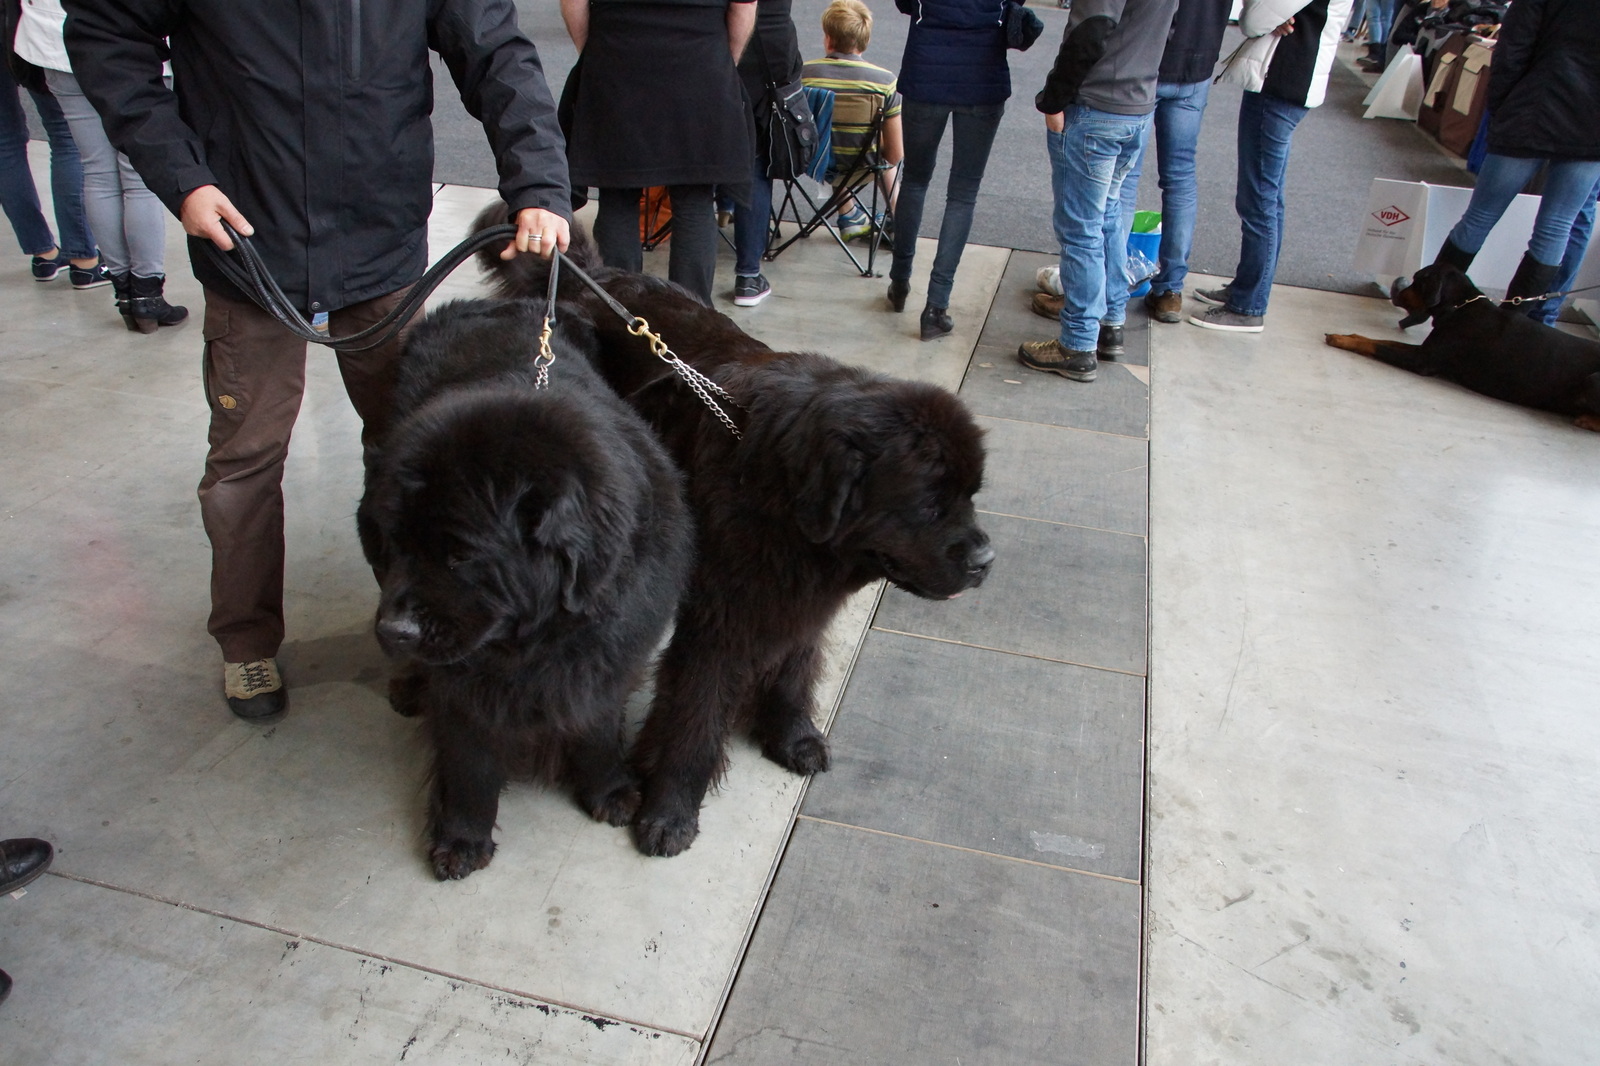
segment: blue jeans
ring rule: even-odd
[[[935,104],[906,98],[901,115],[904,144],[904,169],[894,217],[897,238],[890,273],[891,280],[910,280],[926,195],[934,173],[940,143],[947,123],[953,127],[952,160],[936,255],[932,268],[927,297],[929,306],[948,308],[955,275],[969,233],[977,196],[994,138],[1004,112],[1004,104],[986,105]]]
[[[1393,0],[1365,0],[1361,6],[1364,10],[1367,22],[1368,42],[1379,46],[1387,41],[1390,25],[1394,18]]]
[[[1161,199],[1161,236],[1158,272],[1151,282],[1151,293],[1182,292],[1188,271],[1187,260],[1191,250],[1198,206],[1198,188],[1196,172],[1196,149],[1211,82],[1207,80],[1194,83],[1158,83],[1153,124]],[[1142,156],[1123,184],[1121,197],[1124,216],[1130,221],[1135,210],[1142,162]]]
[[[1265,316],[1282,242],[1285,217],[1284,190],[1293,132],[1309,109],[1259,92],[1248,91],[1242,94],[1237,131],[1238,167],[1235,207],[1241,222],[1241,255],[1228,290],[1226,309],[1240,315]]]
[[[37,255],[59,246],[60,253],[72,259],[93,259],[98,252],[84,211],[82,170],[78,152],[58,102],[50,95],[29,90],[51,145],[51,182],[56,222],[62,233],[58,243],[44,216],[29,165],[27,151],[29,133],[20,98],[20,90],[7,70],[0,79],[0,202],[24,254]]]
[[[1075,104],[1064,112],[1065,128],[1060,134],[1047,130],[1047,147],[1052,166],[1053,224],[1060,249],[1060,277],[1064,296],[1059,339],[1062,347],[1076,352],[1096,349],[1100,323],[1121,324],[1129,290],[1125,270],[1127,237],[1132,217],[1123,210],[1122,195],[1127,178],[1136,171],[1151,121],[1151,115],[1130,116],[1107,113]]]
[[[1587,200],[1591,205],[1594,198],[1590,194],[1600,176],[1600,161],[1551,160],[1527,252],[1534,260],[1548,265],[1562,262],[1575,219]],[[1464,251],[1476,253],[1511,202],[1547,161],[1535,158],[1516,158],[1492,154],[1486,155],[1466,211],[1450,232],[1449,240]]]
[[[736,260],[735,276],[752,277],[759,275],[770,232],[770,218],[773,181],[766,176],[765,163],[758,155],[754,162],[749,205],[733,204]]]
[[[1573,222],[1565,252],[1561,260],[1560,270],[1552,286],[1552,291],[1565,291],[1573,285],[1584,260],[1596,218],[1597,202],[1600,198],[1600,180],[1597,180]],[[1556,321],[1564,298],[1558,297],[1548,300],[1531,316],[1547,324],[1552,324]]]

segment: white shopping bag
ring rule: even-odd
[[[1434,259],[1447,236],[1468,206],[1472,189],[1374,178],[1354,255],[1353,269],[1371,274],[1384,290],[1395,277],[1407,277]],[[1539,204],[1539,196],[1519,194],[1490,233],[1468,274],[1481,289],[1502,291],[1506,288],[1527,246]]]
[[[1417,121],[1425,89],[1422,76],[1422,57],[1407,48],[1397,54],[1364,100],[1365,118],[1389,118]]]

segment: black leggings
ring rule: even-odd
[[[668,279],[684,287],[710,307],[716,256],[717,230],[711,185],[674,185],[668,187],[672,210]],[[641,188],[601,188],[594,232],[603,262],[613,268],[642,273],[643,265],[639,204],[642,193]]]

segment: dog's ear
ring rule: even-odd
[[[851,517],[859,511],[862,487],[867,465],[866,455],[850,441],[840,436],[830,434],[816,438],[819,446],[807,457],[808,467],[797,471],[800,475],[795,508],[796,523],[802,534],[811,542],[820,544],[831,540]]]
[[[583,614],[609,579],[609,572],[599,560],[606,554],[604,546],[595,543],[595,533],[588,520],[589,505],[588,494],[580,482],[570,481],[553,497],[531,493],[525,496],[519,508],[526,534],[535,546],[548,553],[558,562],[561,605],[573,614]]]

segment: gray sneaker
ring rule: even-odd
[[[1203,303],[1215,306],[1225,306],[1227,302],[1229,293],[1228,285],[1219,288],[1206,290],[1196,289],[1192,293],[1196,299]]]
[[[1189,319],[1190,323],[1208,329],[1237,332],[1260,333],[1264,328],[1264,317],[1239,314],[1229,310],[1223,306],[1213,306],[1199,314],[1191,315]]]

